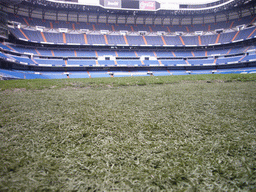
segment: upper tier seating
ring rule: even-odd
[[[94,23],[78,22],[80,23],[74,22],[59,21],[49,20],[44,20],[36,18],[29,18],[25,16],[15,16],[13,13],[8,15],[10,21],[15,21],[25,25],[32,26],[44,26],[48,28],[53,28],[57,29],[57,28],[80,29],[88,29],[92,31],[95,30],[101,30],[118,31],[122,30],[131,31],[143,31],[154,32],[158,31],[173,32],[179,31],[183,32],[206,31],[212,30],[213,31],[217,29],[226,29],[245,24],[250,24],[255,18],[248,16],[241,19],[235,19],[228,22],[224,21],[220,22],[207,24],[181,25],[182,26],[176,25],[148,25],[136,24],[138,25],[126,24],[114,24]]]
[[[217,39],[218,35],[202,35],[204,36],[200,36],[201,41],[201,45],[208,45],[217,43]]]
[[[107,38],[108,44],[112,45],[110,44],[117,45],[125,45],[126,43],[124,37],[121,35],[106,35],[106,40]]]
[[[227,32],[219,34],[203,35],[187,35],[179,36],[175,35],[157,36],[148,35],[144,36],[132,35],[126,35],[126,36],[114,34],[112,35],[88,34],[61,33],[51,31],[49,32],[43,32],[37,31],[33,29],[9,28],[13,35],[20,39],[28,41],[44,43],[67,44],[79,44],[83,45],[87,44],[91,45],[95,45],[99,44],[104,45],[126,45],[139,46],[144,45],[163,46],[167,45],[182,46],[196,46],[203,45],[224,44],[234,42],[251,38],[256,36],[256,26],[251,27],[239,31]]]
[[[65,34],[66,39],[66,43],[68,44],[70,43],[81,44],[85,44],[84,35],[82,34],[72,34],[66,33],[68,34]]]
[[[159,36],[145,36],[145,38],[147,45],[154,45],[152,46],[159,45],[164,45],[164,43],[161,37]]]

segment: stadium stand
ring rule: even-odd
[[[63,18],[54,20],[53,16],[47,16],[47,19],[41,18],[14,14],[9,11],[9,30],[15,40],[8,43],[0,43],[0,58],[6,61],[20,64],[28,69],[38,69],[42,70],[46,69],[52,71],[57,69],[65,71],[86,70],[86,73],[73,72],[73,77],[97,77],[96,73],[101,77],[109,77],[108,71],[104,71],[106,67],[117,71],[123,67],[129,67],[124,70],[131,71],[132,68],[140,69],[142,75],[147,75],[147,71],[144,67],[149,67],[154,73],[167,75],[174,74],[187,74],[184,71],[179,73],[170,72],[172,68],[167,67],[176,67],[175,69],[198,69],[198,66],[210,67],[211,69],[254,66],[256,57],[254,44],[255,42],[256,28],[255,15],[247,15],[216,22],[217,16],[210,22],[204,23],[204,16],[203,22],[187,23],[183,24],[181,19],[174,24],[170,22],[161,24],[136,23],[136,21],[129,23],[109,23],[105,21],[98,22],[99,19],[92,21],[88,18],[78,22],[79,15],[77,15],[77,21],[73,20],[68,21],[68,14],[65,21]],[[66,75],[62,73],[49,73],[43,78],[66,78]],[[129,73],[119,72],[120,76],[132,75]],[[90,69],[95,70],[99,72],[91,72]],[[154,71],[154,67],[158,69]]]
[[[69,59],[67,62],[68,65],[72,65],[87,66],[95,66],[96,64],[95,60],[88,60],[74,59]]]
[[[232,19],[227,22],[225,21],[220,22],[216,23],[211,23],[203,25],[202,24],[186,25],[156,25],[138,24],[134,25],[130,24],[122,24],[114,25],[103,23],[95,23],[79,22],[79,24],[72,22],[49,20],[44,20],[36,18],[31,19],[25,16],[16,16],[9,12],[9,19],[16,22],[29,26],[44,26],[48,28],[65,28],[72,30],[73,29],[88,29],[92,31],[99,30],[107,30],[112,31],[114,26],[115,31],[119,31],[123,30],[132,32],[133,31],[147,31],[152,32],[163,31],[167,32],[172,31],[188,32],[203,31],[208,31],[209,27],[213,31],[217,29],[225,29],[235,27],[240,25],[249,24],[254,21],[254,17],[248,16],[238,19]],[[51,26],[52,23],[52,27]]]
[[[218,34],[202,35],[199,36],[194,34],[179,36],[181,35],[159,36],[155,35],[139,36],[135,34],[123,36],[118,34],[111,35],[89,34],[88,35],[82,34],[67,33],[51,32],[41,32],[33,30],[22,29],[11,29],[11,31],[17,38],[30,41],[37,42],[45,42],[59,44],[64,44],[68,43],[73,44],[86,44],[95,45],[99,44],[108,45],[126,45],[124,44],[133,45],[146,45],[159,46],[168,45],[181,46],[190,45],[194,46],[205,45],[221,44],[225,44],[240,40],[245,40],[255,36],[256,30],[255,26],[250,28],[237,31],[231,31],[223,33]]]

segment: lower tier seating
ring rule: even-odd
[[[0,43],[0,57],[3,59],[13,61],[25,65],[59,66],[132,66],[187,66],[210,65],[223,65],[244,62],[252,61],[256,59],[256,46],[252,46],[229,48],[225,48],[213,50],[195,50],[191,51],[161,50],[148,51],[142,50],[138,50],[134,51],[130,50],[94,50],[88,50],[84,49],[74,50],[68,49],[35,48],[5,43]]]
[[[82,49],[76,50],[59,49],[41,48],[25,48],[17,45],[9,44],[4,45],[3,43],[0,43],[0,49],[17,52],[22,54],[26,53],[30,53],[37,56],[49,56],[72,57],[97,57],[102,56],[125,57],[139,57],[143,56],[154,57],[200,57],[220,55],[236,54],[241,53],[245,53],[249,50],[253,50],[256,48],[253,46],[239,47],[235,48],[227,49],[205,50],[183,51],[155,51],[134,51],[130,50],[122,51],[117,50],[113,51],[103,51],[99,50],[95,51],[89,50],[80,50]]]
[[[114,72],[108,71],[97,71],[99,72],[92,71],[70,72],[40,72],[40,73],[32,71],[12,70],[0,69],[0,77],[4,79],[55,79],[78,78],[95,78],[120,77],[143,76],[150,76],[150,72],[149,74],[148,71],[113,71]],[[212,74],[213,70],[193,70],[189,71],[183,70],[154,70],[150,71],[153,76],[164,76],[179,75],[202,74]],[[214,75],[215,74],[230,74],[228,73],[245,74],[256,73],[256,67],[247,67],[245,68],[224,69],[218,70],[214,70]]]

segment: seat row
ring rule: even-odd
[[[230,55],[234,54],[245,53],[250,50],[254,50],[256,48],[255,46],[239,47],[227,49],[205,50],[197,50],[189,51],[183,50],[185,51],[168,50],[164,51],[164,50],[147,51],[139,50],[136,51],[132,50],[98,50],[76,49],[66,50],[68,49],[34,48],[26,48],[22,46],[11,44],[6,44],[0,43],[0,48],[10,51],[17,52],[22,54],[26,53],[35,55],[39,56],[60,57],[100,57],[104,56],[123,57],[139,57],[143,56],[154,57],[174,57],[172,58],[179,57],[205,57],[217,55]]]
[[[164,58],[149,57],[146,60],[145,57],[139,58],[126,58],[118,57],[111,60],[107,60],[104,58],[83,58],[73,57],[69,58],[63,57],[64,58],[56,57],[42,57],[38,56],[32,57],[28,55],[22,55],[20,56],[11,54],[4,52],[0,52],[0,58],[26,65],[32,65],[53,66],[51,67],[58,66],[117,66],[193,66],[216,65],[232,64],[236,63],[255,61],[256,57],[255,50],[254,51],[236,55],[225,55],[216,57],[204,57],[200,58],[196,57],[196,58],[191,57],[187,58],[174,57]]]
[[[96,72],[92,71],[88,71],[74,72],[74,71],[66,73],[60,72],[39,72],[41,73],[31,71],[17,70],[10,70],[0,69],[0,76],[11,79],[54,79],[77,78],[92,78],[113,77],[111,76],[118,77],[141,76],[150,76],[148,75],[152,74],[155,76],[161,76],[178,75],[201,74],[213,74],[211,73],[219,74],[238,73],[236,74],[255,73],[256,69],[256,67],[247,67],[249,68],[239,69],[232,69],[210,70],[193,70],[189,71],[183,70],[151,70],[150,73],[147,71],[113,71],[115,72],[107,71],[98,71]]]
[[[174,32],[178,31],[183,32],[208,31],[213,31],[217,29],[222,29],[222,28],[226,29],[234,27],[245,24],[251,24],[255,21],[255,17],[249,17],[251,16],[244,17],[240,19],[234,19],[227,22],[223,21],[215,23],[205,24],[183,25],[145,25],[139,24],[135,25],[131,24],[114,24],[98,23],[76,22],[59,21],[49,20],[44,20],[36,18],[31,18],[24,16],[18,16],[13,14],[9,14],[9,20],[12,21],[18,22],[24,25],[31,26],[43,26],[51,29],[66,28],[74,30],[81,29],[87,29],[91,31],[107,30],[112,31],[121,31],[121,30],[134,32],[135,31],[142,31],[155,32],[157,31]]]
[[[252,38],[256,36],[256,28],[254,26],[243,30],[224,33],[218,34],[205,35],[189,36],[148,36],[140,35],[142,36],[128,35],[122,35],[114,34],[116,35],[83,34],[79,34],[48,32],[39,32],[41,31],[14,28],[10,28],[10,30],[15,37],[19,39],[29,41],[42,43],[59,44],[82,45],[122,45],[139,46],[143,45],[162,46],[200,46],[205,45],[224,44],[233,42],[240,41]]]

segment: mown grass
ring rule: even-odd
[[[176,191],[254,191],[256,184],[256,148],[255,134],[256,100],[255,75],[229,75],[219,76],[212,75],[208,76],[164,77],[85,79],[63,80],[5,81],[0,82],[1,109],[0,116],[0,191]],[[142,86],[134,86],[144,82]]]
[[[169,84],[190,81],[190,82],[199,81],[204,81],[210,83],[216,81],[223,81],[227,82],[238,81],[256,81],[256,77],[255,74],[248,74],[244,75],[238,74],[216,74],[212,75],[188,75],[184,76],[180,75],[176,76],[163,76],[129,77],[102,78],[72,79],[66,79],[44,80],[39,79],[31,80],[15,80],[15,84],[13,81],[0,81],[0,90],[13,89],[25,89],[29,90],[29,89],[33,90],[38,89],[40,90],[45,89],[55,89],[71,87],[75,88],[79,88],[100,87],[98,88],[113,86],[111,87],[130,86],[134,86],[139,85],[139,86],[159,84]]]

